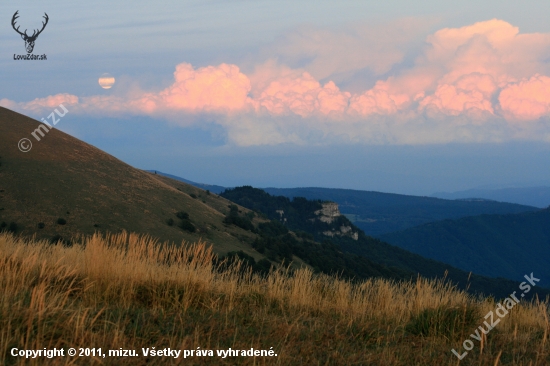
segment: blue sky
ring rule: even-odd
[[[52,1],[42,5],[27,0],[1,3],[0,50],[1,104],[40,120],[62,102],[70,111],[57,128],[95,145],[137,168],[156,169],[201,182],[231,186],[245,184],[282,187],[315,186],[350,188],[426,195],[438,191],[450,191],[482,186],[524,186],[550,183],[550,134],[550,45],[549,2],[531,1],[526,4],[509,1],[421,2],[389,1],[161,1],[154,4],[143,1],[96,2]],[[10,25],[11,17],[19,9],[21,29],[39,28],[45,11],[51,20],[36,42],[34,54],[47,54],[48,61],[13,61],[13,54],[25,54],[24,43]],[[118,80],[110,91],[101,89],[96,79],[107,71]]]

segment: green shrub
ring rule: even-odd
[[[182,220],[181,225],[180,223],[180,228],[181,228],[192,233],[196,231],[196,229],[194,225],[188,220]]]
[[[237,261],[242,261],[241,271],[245,272],[249,270],[249,267],[255,273],[264,274],[268,274],[270,270],[272,265],[270,261],[264,258],[257,263],[254,258],[241,250],[239,251],[234,251],[227,253],[227,255],[220,258],[219,262],[226,260],[225,265],[219,268],[222,269],[226,269],[232,264]]]
[[[233,204],[227,206],[230,208],[230,213],[228,214],[232,215],[236,215],[235,216],[239,214],[238,206],[237,206]]]
[[[256,230],[254,226],[250,220],[248,218],[236,216],[230,214],[230,215],[226,216],[223,222],[226,224],[232,224],[245,230],[256,232]]]
[[[254,271],[257,272],[265,274],[269,273],[270,270],[272,265],[270,261],[268,259],[264,258],[257,262],[255,266],[254,267]]]
[[[174,224],[174,220],[171,218],[170,217],[167,221],[167,225],[169,226],[173,226]]]
[[[55,234],[50,240],[50,244],[55,245],[61,243],[63,246],[67,247],[71,247],[73,244],[71,240],[66,239],[62,236],[58,234]]]
[[[38,222],[38,227],[39,229],[43,229],[45,226],[46,225],[42,222],[40,222],[39,224]]]
[[[62,225],[64,225],[68,222],[63,218],[58,218],[57,223],[57,224]]]
[[[7,222],[4,222],[0,223],[0,232],[7,232],[16,233],[16,232],[18,228],[17,224],[15,222],[11,222],[9,225],[5,223]]]
[[[17,224],[15,222],[11,222],[8,227],[7,231],[12,233],[16,233],[16,232],[18,228]]]
[[[177,212],[176,215],[179,219],[185,220],[189,219],[189,214],[183,211],[179,211],[181,212]]]
[[[192,193],[190,194],[189,195],[189,196],[195,199],[197,198],[197,195],[193,193]]]

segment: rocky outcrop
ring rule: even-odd
[[[337,217],[341,216],[339,209],[338,204],[333,202],[326,202],[322,204],[322,209],[315,211],[315,213],[320,221],[330,224],[334,222]],[[334,229],[331,231],[327,231],[323,232],[323,234],[330,237],[339,236],[348,236],[355,240],[358,240],[358,232],[354,232],[351,226],[346,226],[342,225],[338,230]]]
[[[320,221],[328,223],[332,223],[335,219],[337,217],[341,215],[340,211],[339,210],[338,204],[333,202],[326,202],[322,204],[322,209],[315,211],[315,215],[320,216],[319,219]]]

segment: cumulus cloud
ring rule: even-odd
[[[225,64],[194,69],[192,65],[184,63],[177,65],[174,75],[175,81],[171,86],[157,94],[146,93],[137,102],[136,107],[141,105],[145,112],[152,113],[159,109],[176,110],[186,110],[195,112],[210,111],[240,111],[247,107],[249,100],[247,96],[251,89],[250,81],[246,75],[242,74],[237,66]]]
[[[394,66],[402,62],[405,56],[435,23],[434,19],[424,18],[405,18],[385,23],[355,24],[339,28],[304,26],[287,33],[271,44],[263,48],[260,54],[266,58],[275,58],[295,69],[300,68],[307,69],[312,76],[319,80],[330,78],[336,81],[342,81],[359,70],[366,70],[375,75],[381,75],[388,72]]]
[[[516,138],[548,140],[550,128],[550,69],[547,60],[550,55],[550,34],[537,33],[521,34],[518,28],[502,20],[495,19],[457,28],[446,28],[429,35],[420,47],[413,62],[398,68],[392,75],[376,81],[372,87],[355,92],[343,90],[332,80],[320,81],[328,75],[369,67],[379,73],[387,72],[392,66],[402,61],[403,53],[397,45],[411,38],[406,35],[397,36],[390,32],[396,40],[374,49],[360,45],[361,37],[345,33],[307,30],[289,38],[289,46],[278,48],[285,58],[315,55],[301,67],[291,67],[272,57],[259,65],[247,76],[235,65],[225,64],[195,68],[186,62],[176,66],[173,83],[164,90],[123,96],[102,96],[82,97],[60,94],[22,103],[1,99],[0,105],[35,113],[56,107],[61,102],[69,104],[78,113],[111,114],[142,114],[164,118],[184,124],[200,123],[201,117],[207,116],[224,127],[231,142],[241,145],[292,143],[360,142],[379,143],[424,143],[504,141]],[[195,116],[192,122],[182,122],[182,115]],[[349,50],[349,64],[344,64],[346,50]]]
[[[519,82],[508,85],[501,92],[499,96],[499,102],[504,114],[510,118],[526,121],[539,119],[550,114],[550,77],[539,75],[538,74],[528,79],[524,79]]]

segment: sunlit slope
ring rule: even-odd
[[[234,226],[223,225],[223,220],[229,209],[230,201],[191,186],[136,169],[108,154],[86,143],[55,129],[48,132],[39,142],[30,135],[40,125],[37,121],[4,108],[0,108],[0,225],[3,221],[8,225],[13,222],[18,226],[15,233],[49,239],[57,235],[68,238],[76,233],[91,234],[97,231],[117,232],[123,230],[152,235],[154,237],[179,243],[183,240],[194,242],[201,238],[215,245],[215,251],[243,250],[257,258],[261,256],[246,243],[253,240],[254,234]],[[175,214],[181,211],[188,213],[190,221],[197,230],[192,233],[177,226],[181,221]],[[18,148],[18,140],[28,137],[34,145],[29,152],[23,153]],[[66,220],[66,225],[58,224],[59,219]],[[171,219],[175,222],[171,227],[166,223]]]

